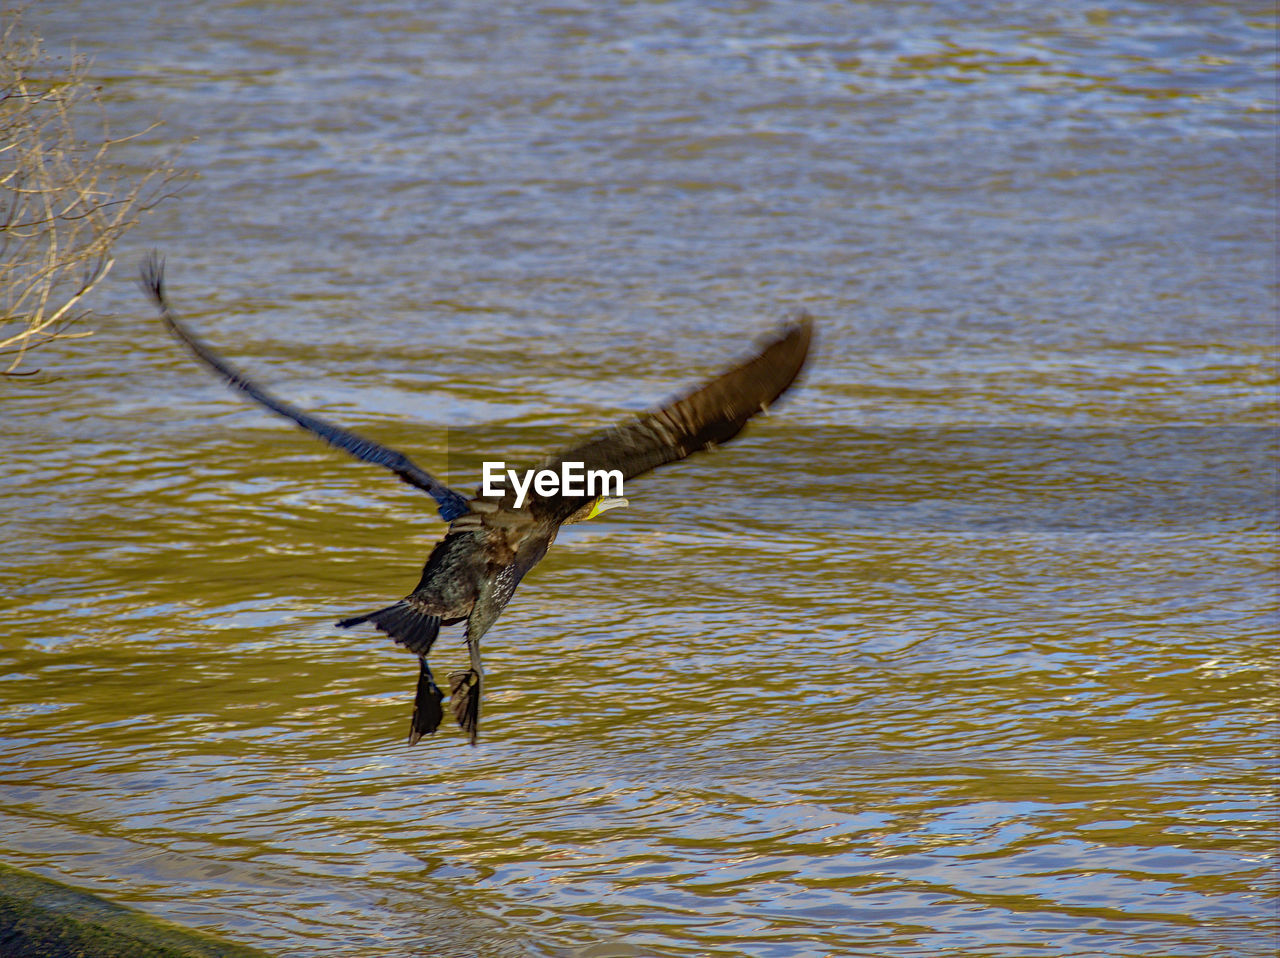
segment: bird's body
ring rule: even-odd
[[[520,504],[516,492],[468,497],[447,487],[396,451],[299,410],[252,383],[186,329],[174,317],[163,289],[163,264],[154,256],[143,265],[143,287],[154,299],[168,328],[203,362],[252,399],[358,459],[387,467],[408,483],[431,494],[450,529],[429,554],[418,586],[402,600],[377,611],[338,622],[344,628],[369,622],[417,655],[421,663],[409,744],[436,730],[443,716],[442,696],[426,661],[441,627],[465,621],[470,668],[450,675],[451,711],[474,744],[476,739],[483,674],[479,651],[481,638],[502,612],[523,577],[547,554],[561,525],[588,519],[627,500],[594,495],[540,494],[531,490]],[[554,470],[569,462],[587,470],[616,471],[625,480],[733,439],[752,416],[766,408],[793,383],[807,357],[813,322],[801,312],[753,356],[697,389],[548,458],[539,467]]]
[[[470,656],[470,669],[450,675],[452,709],[459,724],[473,737],[478,726],[479,693],[483,674],[479,654],[479,640],[507,605],[524,575],[543,558],[553,542],[559,527],[535,523],[518,514],[500,517],[511,521],[474,521],[474,512],[457,520],[429,555],[418,586],[404,599],[382,610],[340,621],[342,628],[370,622],[420,656],[420,670],[409,744],[434,731],[442,717],[441,698],[426,659],[441,627],[467,621],[466,640]]]

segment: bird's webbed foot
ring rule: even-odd
[[[424,735],[432,734],[438,727],[443,717],[442,701],[444,695],[434,681],[425,656],[420,658],[420,670],[408,742],[412,746]]]
[[[482,672],[473,669],[450,673],[451,695],[451,710],[457,723],[469,735],[470,744],[475,745],[477,740],[482,680]]]

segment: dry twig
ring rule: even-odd
[[[46,56],[39,38],[25,34],[16,18],[0,34],[0,364],[0,375],[16,376],[29,350],[55,339],[92,335],[70,328],[88,314],[82,302],[113,266],[111,248],[142,214],[174,192],[177,173],[170,159],[160,160],[134,175],[115,164],[115,148],[135,136],[112,138],[99,99],[100,89],[89,82],[87,61],[77,56],[67,67]],[[94,132],[87,140],[77,134],[86,126]]]

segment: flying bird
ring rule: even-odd
[[[443,718],[443,695],[430,670],[427,657],[442,627],[464,622],[470,668],[450,674],[450,711],[473,745],[477,741],[483,673],[479,641],[499,617],[523,577],[545,556],[562,525],[586,520],[627,503],[625,499],[570,489],[543,496],[530,487],[517,508],[517,491],[469,496],[445,486],[402,453],[291,406],[247,378],[182,325],[172,311],[165,288],[163,260],[154,254],[143,262],[141,284],[158,308],[165,326],[203,363],[252,400],[357,459],[387,468],[407,483],[430,494],[449,529],[428,555],[419,584],[407,597],[383,608],[337,622],[342,629],[370,623],[419,657],[419,675],[408,740],[410,745],[436,730]],[[695,389],[547,457],[538,468],[560,471],[566,463],[582,469],[620,472],[624,481],[734,439],[753,416],[769,407],[793,383],[807,361],[814,321],[802,310],[798,311],[748,358]]]

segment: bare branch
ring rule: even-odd
[[[114,162],[118,146],[152,131],[154,126],[127,136],[111,136],[97,88],[88,80],[88,64],[81,56],[61,65],[45,54],[39,38],[22,31],[19,17],[13,17],[0,34],[0,356],[7,360],[0,377],[27,374],[19,369],[31,349],[55,339],[88,336],[70,329],[89,314],[82,303],[112,268],[111,248],[141,215],[178,191],[180,175],[169,159],[160,159],[138,176],[130,176]]]

